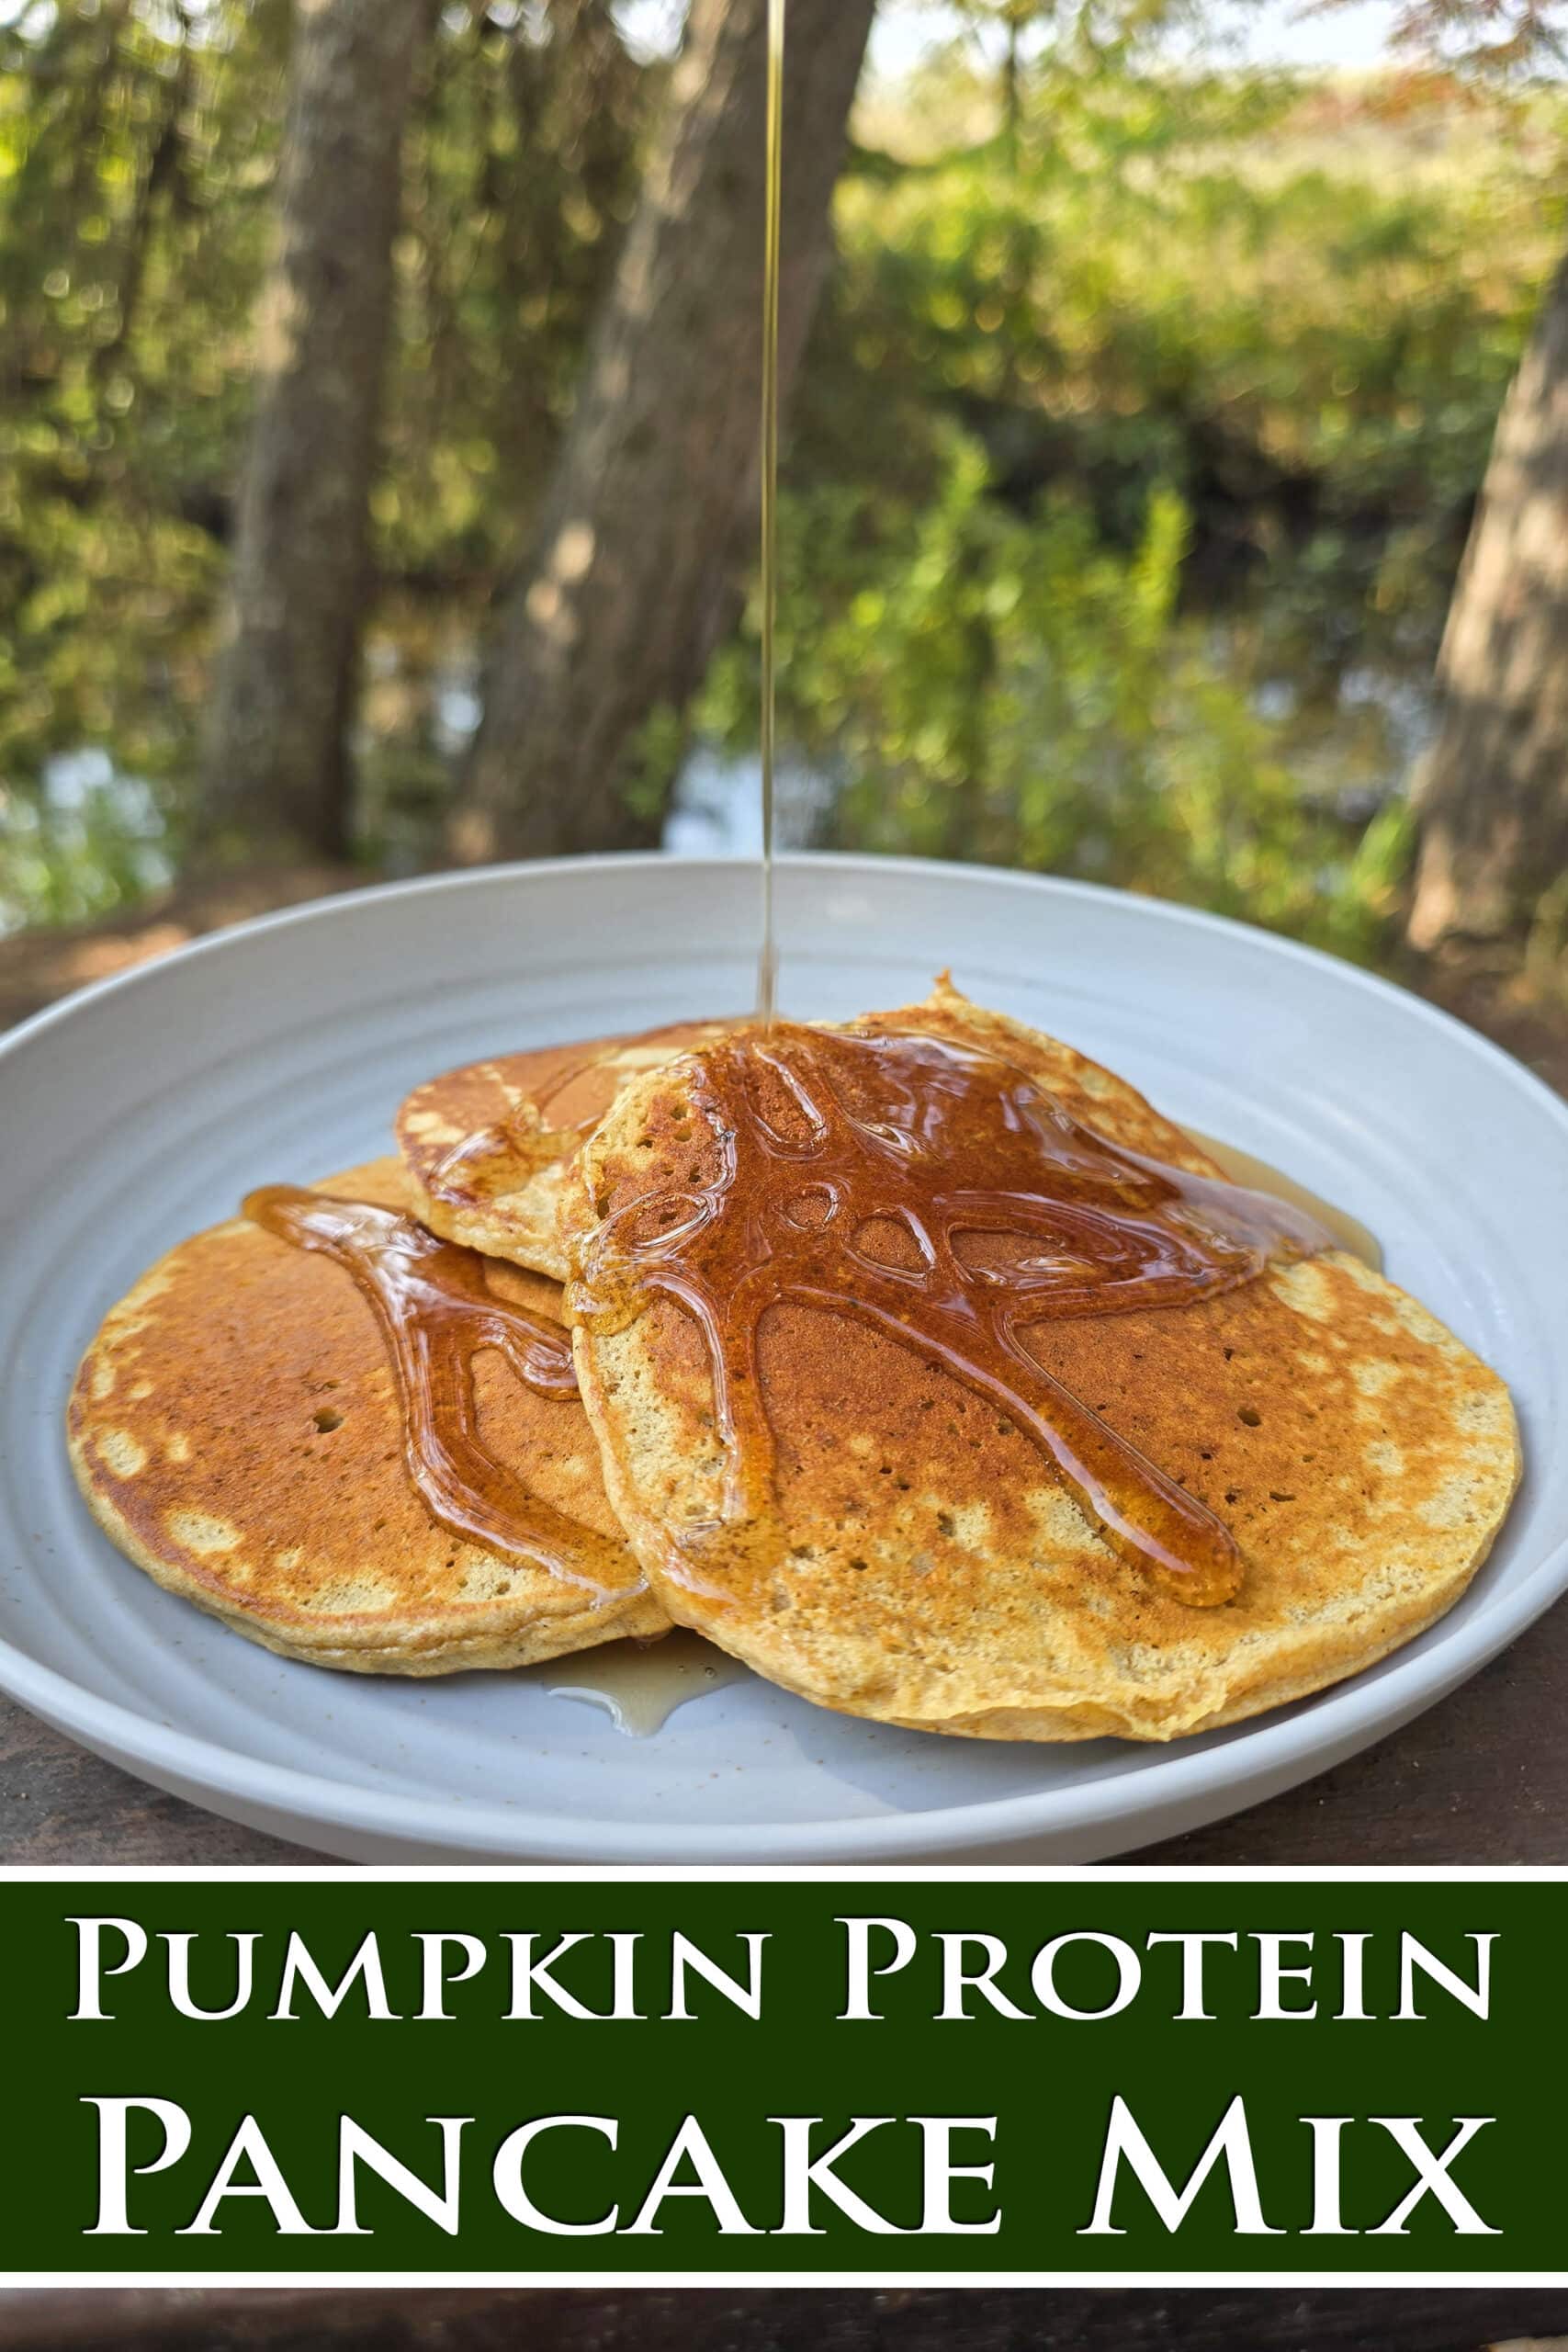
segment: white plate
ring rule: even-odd
[[[1055,1031],[1146,1089],[1170,1115],[1265,1157],[1361,1216],[1384,1241],[1390,1270],[1508,1378],[1521,1409],[1529,1475],[1497,1551],[1461,1605],[1427,1635],[1349,1684],[1249,1724],[1162,1749],[1109,1741],[1058,1747],[942,1740],[833,1716],[753,1680],[690,1703],[652,1740],[626,1740],[599,1711],[508,1675],[410,1683],[333,1675],[275,1659],[158,1590],[114,1553],[76,1497],[60,1437],[73,1364],[103,1313],[150,1261],[264,1181],[302,1181],[388,1149],[389,1115],[405,1089],[446,1066],[489,1053],[741,1006],[751,989],[759,895],[754,866],[649,859],[575,862],[442,878],[326,902],[226,933],[53,1009],[0,1044],[0,1683],[38,1713],[132,1771],[221,1813],[337,1854],[359,1858],[728,1862],[1099,1858],[1220,1816],[1322,1770],[1441,1697],[1529,1623],[1568,1583],[1568,1451],[1552,1445],[1568,1385],[1568,1108],[1514,1062],[1427,1006],[1350,967],[1238,925],[1083,887],[921,863],[790,859],[779,878],[785,1011],[830,1016],[918,996],[941,963],[970,991]]]

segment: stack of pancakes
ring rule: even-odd
[[[1505,1385],[1420,1306],[1349,1252],[1329,1248],[1192,1304],[1040,1323],[1026,1337],[1042,1370],[1224,1524],[1244,1564],[1234,1599],[1195,1609],[1131,1565],[1037,1444],[923,1351],[828,1308],[781,1302],[761,1322],[756,1371],[773,1443],[773,1502],[762,1529],[726,1520],[727,1457],[704,1336],[675,1300],[652,1294],[615,1318],[590,1315],[583,1270],[617,1215],[689,1182],[704,1058],[728,1026],[710,1023],[483,1061],[429,1081],[403,1102],[395,1127],[400,1155],[326,1179],[321,1193],[392,1207],[468,1252],[488,1292],[573,1329],[579,1396],[538,1395],[491,1349],[473,1361],[472,1421],[489,1460],[593,1538],[600,1572],[592,1586],[449,1531],[415,1488],[395,1369],[372,1306],[345,1267],[241,1218],[181,1243],[110,1313],[83,1361],[69,1408],[71,1458],[92,1510],[120,1549],[156,1579],[276,1652],[321,1666],[412,1675],[517,1666],[687,1624],[784,1688],[835,1709],[923,1729],[999,1738],[1177,1737],[1301,1696],[1382,1657],[1449,1609],[1486,1555],[1518,1480],[1517,1426]],[[1121,1080],[1051,1038],[972,1004],[943,982],[923,1004],[849,1026],[919,1033],[1006,1063],[1106,1142],[1195,1176],[1222,1178],[1211,1158]]]

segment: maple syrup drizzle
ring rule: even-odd
[[[468,1134],[443,1158],[429,1178],[432,1195],[457,1206],[491,1202],[517,1190],[546,1168],[568,1157],[592,1133],[603,1114],[603,1106],[587,1116],[555,1125],[546,1114],[570,1088],[604,1066],[616,1047],[640,1041],[634,1039],[598,1042],[570,1060],[533,1094],[516,1102],[503,1119]]]
[[[454,1206],[466,1207],[492,1201],[518,1190],[541,1170],[570,1157],[594,1132],[625,1079],[615,1073],[631,1074],[626,1058],[669,1039],[693,1040],[694,1023],[682,1023],[588,1042],[530,1095],[525,1095],[500,1120],[465,1135],[437,1163],[427,1180],[432,1195]],[[603,1098],[586,1114],[556,1124],[547,1114],[574,1087],[608,1070],[611,1080],[599,1090]],[[728,1018],[701,1025],[704,1033],[735,1023]]]
[[[386,1208],[288,1186],[254,1191],[243,1203],[243,1214],[273,1235],[299,1248],[322,1253],[348,1271],[375,1313],[392,1363],[404,1420],[405,1450],[411,1478],[433,1518],[457,1537],[599,1590],[626,1589],[618,1547],[530,1493],[516,1475],[490,1457],[479,1437],[473,1379],[474,1359],[486,1349],[497,1351],[518,1379],[540,1396],[561,1401],[578,1396],[569,1333],[491,1294],[479,1253],[437,1238],[412,1220]]]
[[[598,1116],[555,1127],[544,1116],[550,1101],[594,1066],[592,1061],[574,1066],[538,1097],[519,1102],[504,1119],[466,1135],[439,1162],[429,1180],[432,1195],[457,1206],[488,1203],[519,1190],[536,1175],[577,1149],[598,1125]]]
[[[1024,1343],[1030,1327],[1051,1320],[1195,1304],[1334,1244],[1324,1226],[1296,1206],[1226,1182],[1189,1173],[1111,1143],[1078,1123],[1053,1095],[1011,1065],[950,1040],[902,1032],[847,1035],[778,1023],[768,1034],[716,1042],[685,1059],[698,1126],[691,1182],[643,1193],[612,1209],[576,1253],[571,1313],[593,1330],[623,1329],[653,1296],[674,1301],[699,1327],[711,1362],[716,1422],[728,1456],[721,1517],[682,1538],[694,1567],[707,1537],[767,1525],[774,1508],[774,1447],[760,1379],[759,1327],[769,1307],[785,1301],[849,1317],[937,1363],[1033,1439],[1116,1548],[1175,1599],[1203,1607],[1233,1598],[1242,1579],[1241,1555],[1226,1526],[1047,1372]],[[904,1265],[867,1249],[868,1228],[897,1228]]]

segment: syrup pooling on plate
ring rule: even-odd
[[[1294,1204],[1323,1225],[1337,1245],[1359,1258],[1375,1272],[1383,1272],[1385,1261],[1382,1246],[1369,1228],[1350,1213],[1325,1200],[1269,1162],[1189,1125],[1182,1131],[1236,1183],[1265,1192]]]
[[[910,1033],[849,1034],[777,1023],[766,1034],[721,1041],[683,1060],[696,1125],[689,1185],[649,1191],[610,1210],[576,1255],[571,1309],[592,1330],[624,1329],[654,1296],[670,1299],[695,1320],[706,1345],[727,1471],[721,1520],[690,1531],[692,1555],[718,1530],[767,1529],[774,1510],[773,1442],[761,1390],[758,1329],[768,1308],[784,1301],[845,1316],[922,1353],[1014,1421],[1049,1458],[1114,1546],[1175,1599],[1203,1606],[1235,1596],[1242,1560],[1228,1528],[1047,1372],[1024,1343],[1029,1327],[1055,1319],[1190,1305],[1333,1245],[1326,1229],[1296,1206],[1219,1180],[1191,1174],[1112,1144],[1073,1118],[1059,1101],[1013,1065],[950,1040]]]
[[[534,1670],[534,1677],[554,1696],[592,1702],[608,1712],[618,1733],[643,1739],[655,1735],[676,1711],[714,1690],[751,1680],[751,1670],[722,1650],[686,1629],[679,1629],[653,1641],[625,1640],[604,1645]]]
[[[385,1208],[284,1185],[253,1192],[243,1204],[244,1215],[282,1240],[329,1256],[350,1273],[375,1313],[391,1359],[403,1413],[407,1460],[412,1480],[432,1517],[456,1535],[496,1553],[520,1557],[578,1584],[624,1590],[626,1579],[615,1567],[615,1546],[528,1491],[515,1475],[491,1458],[479,1440],[473,1382],[474,1359],[493,1349],[528,1389],[553,1401],[577,1398],[569,1334],[489,1291],[479,1253],[438,1239],[414,1222]]]

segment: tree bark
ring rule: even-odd
[[[547,495],[531,557],[501,608],[486,679],[485,708],[450,833],[452,854],[463,863],[630,846],[656,835],[660,811],[636,792],[637,734],[654,713],[684,708],[728,621],[739,528],[755,501],[760,434],[765,126],[766,0],[693,0],[684,48],[672,77],[666,124],[592,343],[571,427]],[[830,204],[874,0],[790,0],[786,49],[780,381],[795,374],[831,246]]]
[[[392,245],[399,212],[402,136],[415,59],[434,21],[434,0],[297,0],[288,108],[276,200],[276,249],[258,311],[258,384],[217,675],[209,714],[196,832],[197,854],[220,855],[231,842],[341,856],[352,836],[352,779],[347,740],[356,695],[361,625],[371,576],[368,508],[393,297]]]
[[[1498,937],[1523,929],[1541,894],[1568,874],[1568,264],[1562,262],[1502,411],[1477,512],[1451,606],[1438,663],[1444,707],[1437,741],[1423,762],[1412,792],[1419,826],[1419,859],[1408,930],[1412,945],[1428,951],[1451,936]]]

